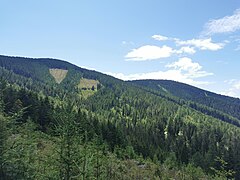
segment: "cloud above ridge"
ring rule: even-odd
[[[157,46],[149,45],[145,45],[131,51],[125,56],[126,60],[131,61],[142,61],[158,59],[170,57],[174,52],[174,50],[170,47],[165,45],[161,47]]]
[[[168,58],[174,55],[178,56],[183,54],[187,54],[191,55],[196,53],[198,49],[199,50],[203,50],[216,51],[224,48],[226,42],[222,43],[216,43],[212,41],[212,38],[204,38],[184,40],[177,38],[168,37],[160,35],[153,35],[152,37],[153,39],[161,42],[167,40],[174,43],[175,45],[173,48],[168,45],[159,46],[155,45],[144,45],[140,47],[133,49],[125,55],[125,60],[130,61],[142,61],[155,60],[159,59]]]
[[[176,44],[179,46],[186,45],[195,47],[200,49],[201,50],[207,50],[216,51],[222,49],[224,47],[224,43],[216,43],[212,42],[212,39],[210,38],[206,38],[208,39],[193,39],[184,41],[180,40],[176,40]]]
[[[170,38],[165,36],[159,35],[153,35],[152,38],[159,41],[165,41],[170,39]]]
[[[117,73],[107,72],[106,74],[110,75],[123,80],[130,80],[149,79],[159,79],[172,80],[189,84],[194,85],[205,85],[210,84],[210,82],[197,80],[195,79],[200,78],[212,75],[214,74],[202,70],[202,66],[201,65],[197,63],[192,61],[192,59],[185,57],[182,58],[179,58],[179,60],[170,64],[167,64],[165,67],[169,69],[165,71],[158,71],[154,72],[142,73],[128,74],[128,75],[121,73]]]

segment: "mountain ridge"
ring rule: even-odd
[[[80,69],[95,72],[111,77],[115,79],[117,79],[121,81],[127,82],[131,82],[135,83],[143,81],[158,81],[175,83],[187,86],[190,88],[193,88],[198,89],[202,91],[209,92],[207,93],[213,94],[224,97],[232,99],[235,99],[240,101],[240,99],[236,97],[229,96],[221,94],[211,91],[207,90],[188,84],[172,80],[158,79],[149,79],[131,80],[125,80],[127,81],[122,80],[110,75],[106,74],[106,73],[95,70],[84,68],[82,67],[65,60],[54,58],[36,58],[26,57],[16,56],[0,55],[0,58],[11,58],[16,59],[14,58],[20,59],[24,59],[28,61],[30,60],[30,61],[34,60],[35,61],[49,62],[50,61],[58,62],[58,63],[62,64],[62,66],[50,65],[49,67],[61,68],[66,69],[67,65],[69,68],[69,66],[73,67],[77,69]]]
[[[226,113],[239,119],[240,119],[240,99],[238,98],[231,97],[222,95],[212,92],[205,90],[186,84],[174,81],[164,80],[135,80],[137,81],[132,81],[133,83],[158,91],[163,92],[160,87],[162,87],[166,90],[172,95],[188,101],[198,102],[200,104],[208,106],[224,112],[225,113],[231,111],[233,112],[229,113]]]

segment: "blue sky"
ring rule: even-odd
[[[66,1],[60,0],[43,0],[39,1],[29,0],[1,0],[0,13],[0,54],[13,56],[36,57],[47,57],[63,59],[82,67],[91,68],[125,80],[140,79],[170,79],[186,83],[219,93],[236,97],[240,97],[240,1],[234,0],[167,0],[130,1],[123,0],[119,1],[75,0]]]

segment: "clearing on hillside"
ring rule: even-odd
[[[83,90],[93,90],[93,91],[97,90],[98,83],[99,84],[100,84],[98,80],[88,79],[84,78],[81,78],[80,82],[78,87]]]
[[[81,77],[80,82],[78,86],[79,89],[81,89],[80,97],[81,96],[85,99],[89,97],[90,96],[92,96],[96,91],[97,93],[97,91],[99,87],[98,85],[100,85],[100,82],[97,80],[82,78]]]
[[[56,82],[56,83],[60,84],[65,78],[67,74],[68,70],[62,69],[49,69],[50,74],[53,76]]]

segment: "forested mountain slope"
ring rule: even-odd
[[[226,114],[210,114],[216,111],[212,106],[200,106],[198,101],[193,107],[195,102],[166,93],[165,88],[162,93],[157,90],[130,82],[125,82],[98,72],[86,70],[66,62],[52,59],[36,59],[0,56],[1,92],[1,123],[4,124],[0,143],[1,157],[1,175],[10,179],[18,177],[33,179],[42,179],[46,178],[55,179],[93,179],[158,179],[181,178],[189,179],[240,178],[240,129],[237,125],[238,119]],[[16,154],[20,149],[27,150],[22,152],[20,157]],[[226,122],[217,116],[226,115]],[[50,159],[49,154],[54,154]],[[27,148],[30,144],[31,148]],[[47,173],[43,172],[47,169]]]
[[[185,84],[178,82],[167,80],[138,80],[136,81],[132,81],[133,83],[158,91],[162,92],[164,94],[175,96],[188,101],[192,101],[218,110],[237,118],[240,119],[240,99],[221,95],[211,92],[204,90]]]

